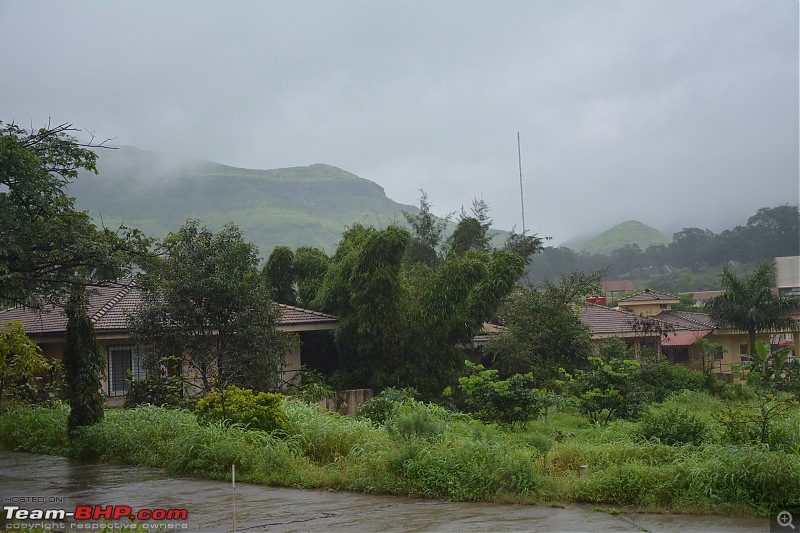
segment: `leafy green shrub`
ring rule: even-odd
[[[519,437],[519,441],[535,449],[542,455],[546,455],[553,447],[553,441],[548,437],[537,432],[526,432]]]
[[[394,438],[400,440],[413,440],[418,438],[427,439],[434,438],[443,433],[447,425],[445,414],[428,405],[414,401],[400,406],[395,414],[386,424],[387,431]]]
[[[284,430],[288,429],[288,420],[282,404],[283,395],[263,392],[256,394],[251,390],[230,386],[222,394],[215,392],[209,394],[199,400],[196,406],[197,419],[202,423],[225,421],[241,424],[252,429],[257,429],[265,431]]]
[[[600,357],[589,357],[590,370],[578,370],[570,383],[578,400],[581,411],[587,414],[592,422],[606,424],[614,417],[625,418],[635,418],[641,410],[642,398],[639,381],[640,365],[631,354],[620,339],[612,338],[602,342]]]
[[[611,466],[588,477],[586,482],[581,485],[578,492],[578,499],[585,501],[611,503],[646,505],[662,505],[671,506],[682,493],[678,466],[674,465],[665,465],[653,466],[634,463],[623,464]]]
[[[349,455],[385,434],[374,427],[368,419],[356,419],[340,415],[323,409],[318,406],[287,398],[283,404],[289,422],[287,430],[289,437],[296,441],[304,454],[311,460],[318,464],[329,464]]]
[[[376,425],[383,424],[396,413],[400,406],[404,405],[414,400],[417,396],[417,392],[412,388],[407,388],[399,389],[390,387],[385,389],[378,395],[363,402],[356,410],[355,416],[369,419]]]
[[[0,417],[0,448],[35,453],[59,455],[63,453],[69,442],[66,431],[69,408],[65,403],[56,400],[52,407],[20,405],[3,413]]]
[[[665,357],[661,356],[652,361],[642,365],[639,377],[643,386],[643,393],[650,402],[662,402],[672,393],[679,392],[683,390],[700,391],[705,389],[707,385],[706,378],[703,373],[679,365],[671,364]]]
[[[482,442],[459,438],[446,438],[434,443],[413,455],[409,453],[403,464],[403,475],[411,493],[436,498],[445,498],[457,501],[467,501],[486,500],[503,493],[528,494],[534,491],[537,485],[537,477],[533,467],[534,457],[530,452],[520,448],[509,447],[499,442]]]
[[[664,444],[673,445],[679,445],[690,444],[699,445],[703,443],[710,430],[709,424],[687,410],[676,406],[650,410],[639,423],[640,432],[643,437],[649,439],[657,439]]]
[[[468,372],[467,376],[459,378],[459,385],[465,396],[466,403],[474,409],[477,417],[486,421],[510,424],[517,422],[523,423],[541,416],[547,403],[547,394],[534,387],[536,380],[533,373],[521,374],[515,374],[504,380],[498,379],[498,370],[493,369],[487,370],[482,366],[465,361]]]

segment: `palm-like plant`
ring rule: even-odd
[[[720,325],[748,332],[751,355],[755,353],[756,334],[763,331],[776,330],[798,330],[798,324],[791,315],[800,311],[800,298],[780,296],[773,292],[774,280],[774,266],[766,263],[761,265],[752,273],[740,278],[726,268],[721,275],[721,288],[724,292],[719,296],[709,299],[705,304],[705,308],[710,317]]]

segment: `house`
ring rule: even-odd
[[[678,298],[668,294],[646,290],[619,300],[620,310],[605,308],[587,303],[581,305],[580,318],[589,329],[596,348],[604,338],[619,337],[631,344],[645,345],[664,355],[673,363],[699,367],[702,363],[701,348],[696,342],[702,337],[719,346],[721,351],[714,358],[714,371],[720,378],[731,379],[735,365],[742,363],[749,354],[749,339],[746,332],[724,327],[716,323],[703,313],[672,310],[672,305],[679,302]],[[788,331],[775,331],[758,334],[757,339],[769,345],[793,345],[794,354],[800,353],[800,333]]]
[[[141,292],[132,279],[123,279],[113,284],[90,292],[88,299],[88,314],[94,326],[98,343],[107,360],[107,374],[103,381],[103,388],[111,405],[119,404],[128,386],[127,378],[130,370],[134,379],[145,377],[145,370],[140,366],[141,350],[132,340],[127,318],[141,303]],[[48,304],[39,310],[20,306],[0,311],[0,325],[15,320],[22,323],[28,336],[41,347],[43,355],[49,359],[61,359],[64,347],[67,319],[60,309]],[[279,303],[281,314],[277,330],[299,333],[302,341],[304,333],[334,329],[339,321],[335,316]],[[302,345],[293,352],[286,355],[281,373],[282,383],[287,383],[295,376],[301,365],[302,357]]]

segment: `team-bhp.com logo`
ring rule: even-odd
[[[141,509],[134,512],[131,507],[123,505],[115,506],[98,506],[80,505],[76,507],[74,511],[67,511],[63,509],[23,509],[18,506],[7,505],[3,507],[6,520],[65,520],[69,518],[76,521],[95,520],[110,520],[115,521],[126,519],[143,521],[152,520],[159,521],[163,520],[172,521],[186,520],[189,512],[185,509]]]

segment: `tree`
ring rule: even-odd
[[[335,336],[342,354],[344,367],[354,378],[354,384],[379,388],[412,386],[426,397],[433,397],[454,380],[464,361],[460,346],[469,345],[483,323],[494,316],[501,300],[512,288],[524,269],[524,262],[516,255],[499,249],[489,254],[478,250],[444,261],[436,271],[420,263],[409,269],[405,267],[406,248],[412,239],[407,230],[394,226],[381,230],[355,225],[346,231],[333,257],[314,306],[340,316]]]
[[[630,354],[621,340],[617,338],[611,338],[601,343],[601,352],[599,357],[589,357],[590,369],[577,371],[571,383],[580,406],[581,411],[587,414],[592,422],[606,425],[612,417],[629,418],[636,416],[640,411],[642,400],[638,382],[640,367],[634,355]]]
[[[542,251],[542,245],[544,241],[550,237],[542,239],[535,234],[531,235],[516,233],[515,229],[512,229],[504,244],[503,249],[516,254],[524,260],[526,265],[530,264],[534,255]]]
[[[401,212],[411,228],[412,238],[406,252],[406,259],[409,266],[419,263],[424,264],[432,269],[436,269],[441,259],[440,248],[442,244],[444,233],[451,214],[442,219],[435,216],[431,211],[432,204],[428,199],[427,193],[420,189],[419,212],[415,214],[405,211]]]
[[[138,231],[121,226],[115,231],[106,228],[98,229],[87,212],[79,212],[74,209],[74,199],[66,194],[65,187],[77,177],[80,168],[96,172],[97,155],[92,149],[100,148],[103,144],[80,143],[70,134],[80,131],[67,124],[27,132],[12,124],[0,127],[0,299],[29,304],[34,297],[56,301],[72,286],[92,286],[129,274],[132,260],[146,257],[148,242]]]
[[[580,320],[579,309],[575,304],[584,295],[597,293],[600,281],[605,275],[604,270],[588,274],[576,271],[562,276],[559,283],[546,281],[539,286],[518,287],[506,300],[501,307],[500,314],[509,330],[510,335],[498,336],[489,343],[488,352],[495,354],[494,365],[502,376],[532,372],[537,376],[539,385],[560,378],[560,368],[570,372],[584,367],[591,352],[590,334],[585,324]]]
[[[5,397],[18,400],[26,396],[24,389],[33,387],[35,378],[39,374],[49,369],[49,364],[42,354],[40,349],[25,333],[22,323],[14,320],[0,327],[0,407]]]
[[[325,275],[329,267],[330,259],[324,251],[318,248],[310,247],[300,247],[295,250],[294,256],[293,265],[296,288],[296,301],[299,306],[305,308],[312,308],[312,303],[320,289]]]
[[[64,384],[64,397],[71,407],[68,423],[68,430],[71,435],[80,427],[95,424],[102,420],[105,397],[101,390],[102,380],[106,367],[106,363],[95,337],[94,327],[87,313],[86,290],[80,286],[72,289],[66,308],[67,322],[65,345],[63,352]]]
[[[783,205],[773,208],[762,207],[752,216],[747,220],[747,239],[753,249],[751,260],[761,260],[770,259],[777,256],[787,256],[798,255],[800,250],[800,210],[797,205]]]
[[[800,311],[800,298],[775,295],[773,291],[774,283],[774,265],[765,263],[758,266],[752,273],[741,278],[726,268],[720,276],[720,284],[723,294],[705,301],[705,308],[710,317],[720,325],[748,332],[751,355],[756,353],[756,333],[777,329],[797,330],[797,324],[790,316]]]
[[[492,221],[488,214],[488,204],[482,199],[477,199],[472,200],[471,217],[462,207],[458,222],[453,232],[447,240],[447,258],[462,256],[469,250],[479,250],[485,252],[491,251],[490,241],[493,236],[490,232]]]
[[[200,378],[203,391],[220,390],[231,384],[257,390],[277,388],[276,378],[291,340],[275,330],[281,311],[270,298],[269,289],[258,269],[258,259],[256,247],[245,241],[236,225],[228,224],[219,233],[214,233],[190,219],[177,232],[169,234],[159,248],[163,256],[142,279],[143,304],[131,317],[132,328],[140,344],[154,348],[148,364],[155,371],[161,357],[176,356],[182,360],[182,366]]]
[[[265,278],[268,285],[272,290],[272,298],[277,302],[290,305],[295,305],[296,301],[295,276],[293,263],[294,261],[294,255],[291,249],[286,246],[277,246],[272,251],[262,270],[262,274]]]

